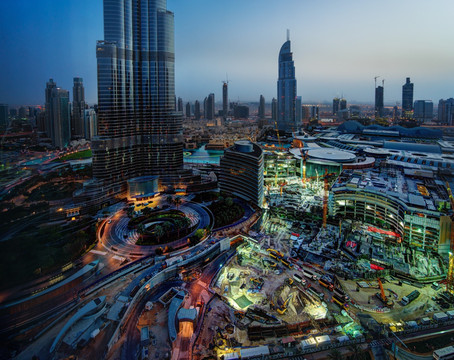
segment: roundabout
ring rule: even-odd
[[[124,209],[119,210],[106,221],[100,228],[98,235],[98,239],[104,248],[108,251],[122,257],[140,257],[155,253],[156,249],[163,247],[167,247],[175,249],[187,246],[189,238],[195,234],[200,229],[207,229],[211,230],[213,226],[213,216],[208,208],[200,204],[186,201],[177,207],[172,206],[165,210],[161,211],[155,213],[156,217],[149,221],[145,220],[141,222],[144,233],[151,233],[153,238],[153,233],[158,226],[163,227],[164,223],[169,222],[169,217],[157,218],[160,214],[167,214],[170,212],[177,212],[181,213],[181,218],[186,218],[185,224],[191,231],[186,233],[182,232],[178,238],[171,241],[166,241],[166,234],[161,235],[159,239],[159,243],[139,245],[138,242],[140,235],[136,229],[132,229],[129,225],[131,220]],[[175,221],[170,226],[176,231]]]

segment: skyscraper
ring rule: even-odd
[[[188,102],[186,105],[186,118],[190,118],[191,116],[191,104]]]
[[[224,120],[227,118],[228,112],[228,81],[224,81],[226,82],[223,82],[222,93],[222,97],[223,101],[222,106],[222,113]]]
[[[72,80],[74,81],[73,90],[73,111],[71,125],[71,137],[78,138],[85,137],[84,121],[85,105],[83,79],[79,77],[76,77]]]
[[[46,86],[45,94],[46,100],[46,132],[52,141],[52,145],[61,149],[69,145],[70,138],[70,132],[71,128],[70,119],[69,91],[58,88],[51,78]]]
[[[272,120],[277,121],[278,117],[277,114],[277,100],[274,98],[273,98],[271,103],[272,113]]]
[[[295,120],[299,126],[300,124],[301,126],[302,118],[302,98],[301,96],[297,96],[295,104]]]
[[[48,138],[52,138],[52,131],[53,129],[51,125],[51,109],[52,103],[51,105],[52,97],[51,99],[53,89],[56,88],[56,84],[53,80],[52,78],[46,83],[45,96],[45,102],[46,116],[44,130],[45,131]]]
[[[93,156],[93,174],[96,179],[108,184],[121,185],[113,188],[113,193],[126,190],[126,180],[134,177],[148,175],[171,174],[183,168],[182,114],[175,111],[174,54],[174,17],[172,12],[166,10],[166,0],[104,0],[104,41],[97,42],[98,82],[98,137],[92,142]]]
[[[297,94],[297,83],[295,77],[295,70],[292,52],[291,51],[291,43],[287,32],[287,40],[281,47],[279,55],[279,76],[277,84],[278,102],[278,129],[287,132],[297,131],[300,124],[297,124],[295,116],[295,105]]]
[[[196,120],[200,120],[201,116],[200,105],[200,103],[197,99],[194,104],[194,117]]]
[[[383,86],[379,86],[375,88],[375,117],[381,117],[383,116],[384,102],[384,88]]]
[[[340,100],[340,99],[336,97],[336,98],[333,99],[333,115],[336,115],[339,110]]]
[[[8,124],[9,120],[8,111],[8,105],[6,104],[0,104],[0,127],[2,128],[6,128]]]
[[[343,99],[340,99],[340,110],[346,110],[347,108],[347,100],[345,98],[341,98]]]
[[[450,98],[446,100],[442,99],[439,100],[438,109],[438,122],[442,124],[450,125],[454,125],[454,98]]]
[[[412,111],[413,109],[413,102],[414,84],[410,82],[410,78],[408,77],[406,78],[406,82],[402,87],[402,107],[403,113]]]
[[[430,122],[433,120],[433,102],[429,100],[416,100],[414,103],[414,119],[419,122],[421,123]]]
[[[260,95],[259,105],[258,112],[258,116],[260,119],[264,119],[265,117],[265,97],[264,99],[263,95]]]
[[[183,112],[183,101],[181,97],[178,97],[177,107],[177,111],[179,112]]]
[[[205,102],[204,101],[205,109],[205,118],[209,120],[213,120],[215,117],[215,97],[213,93],[210,93]]]

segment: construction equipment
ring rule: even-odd
[[[451,292],[449,293],[454,293],[454,214],[451,217],[451,227],[450,248],[448,270],[446,285],[446,291]],[[449,182],[446,181],[446,187],[448,194],[451,206],[451,210],[454,211],[454,200],[451,188],[450,187]]]
[[[300,149],[301,154],[303,159],[303,178],[302,180],[304,188],[306,185],[306,163],[308,156],[308,150],[306,150]]]
[[[282,253],[274,249],[270,248],[267,249],[267,250],[270,256],[271,256],[276,259],[281,259],[285,256]]]
[[[281,150],[282,148],[280,138],[280,136],[278,126],[276,121],[275,120],[276,131],[279,147]]]
[[[326,228],[327,223],[327,219],[328,201],[328,171],[325,167],[324,182],[324,188],[323,207],[323,228]]]
[[[285,314],[286,310],[287,312],[287,307],[289,302],[293,296],[293,294],[290,294],[285,301],[281,306],[277,308],[277,312],[281,315]]]
[[[289,287],[293,286],[294,280],[292,278],[288,278],[285,280],[285,284],[289,286]]]
[[[380,278],[378,278],[378,282],[380,290],[380,292],[377,292],[375,295],[386,307],[391,308],[392,308],[394,304],[391,298],[386,297],[382,282]]]

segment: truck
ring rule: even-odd
[[[418,290],[414,290],[408,295],[403,297],[401,301],[402,305],[405,306],[409,304],[413,301],[418,298],[420,294]]]

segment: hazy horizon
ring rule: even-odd
[[[454,71],[454,49],[448,44],[452,41],[445,25],[450,23],[454,3],[444,0],[431,2],[403,0],[396,2],[385,0],[379,3],[350,0],[341,2],[288,0],[280,2],[252,0],[247,1],[233,0],[228,2],[205,0],[190,2],[168,0],[168,10],[175,12],[176,96],[183,98],[184,102],[204,99],[212,91],[218,101],[221,96],[222,80],[229,79],[229,101],[254,102],[263,94],[268,104],[275,97],[278,65],[277,61],[280,48],[286,39],[286,28],[290,29],[299,95],[303,97],[303,103],[329,103],[335,97],[345,97],[349,103],[372,104],[374,100],[374,76],[381,76],[378,81],[385,79],[385,104],[391,106],[401,101],[401,90],[407,76],[415,83],[414,100],[431,100],[437,105],[439,99],[453,97]],[[44,103],[44,88],[49,78],[53,78],[57,85],[72,92],[72,77],[81,76],[84,80],[87,103],[97,103],[95,40],[103,40],[102,0],[84,0],[61,2],[57,0],[22,0],[0,4],[0,33],[5,51],[0,59],[1,76],[0,103],[15,105]]]

